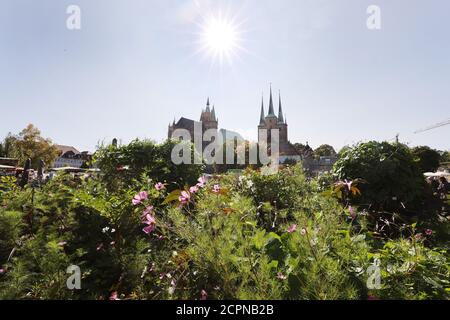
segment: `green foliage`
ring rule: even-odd
[[[171,160],[171,153],[173,148],[177,142],[169,140],[162,144],[157,144],[151,141],[146,141],[134,140],[130,144],[117,147],[113,145],[103,146],[96,152],[94,160],[100,169],[103,175],[103,179],[111,191],[123,186],[129,186],[133,180],[143,174],[147,174],[155,181],[166,182],[171,184],[168,188],[181,188],[185,185],[193,184],[200,175],[204,167],[203,165],[189,164],[175,165]]]
[[[319,158],[323,156],[334,156],[337,154],[333,147],[332,146],[327,144],[323,144],[314,150],[314,154],[316,158]]]
[[[360,143],[343,151],[339,159],[335,164],[333,169],[338,178],[342,180],[347,179],[351,180],[359,178],[367,182],[361,186],[362,195],[360,198],[360,203],[370,205],[374,208],[395,209],[405,205],[411,208],[416,206],[421,199],[424,188],[424,178],[417,165],[408,147],[402,144],[370,141],[372,142]]]
[[[122,299],[199,299],[205,291],[209,299],[367,299],[368,294],[387,299],[449,299],[449,264],[447,251],[434,246],[437,235],[424,235],[418,240],[416,230],[425,226],[409,226],[412,234],[395,239],[385,239],[368,230],[368,217],[361,213],[352,219],[337,200],[323,194],[317,180],[308,181],[299,166],[288,167],[271,176],[248,169],[242,176],[230,175],[216,176],[196,190],[186,191],[197,182],[197,176],[184,176],[179,189],[168,182],[164,188],[155,188],[155,181],[172,181],[171,171],[166,176],[156,170],[162,166],[147,164],[148,154],[158,153],[158,146],[137,143],[130,152],[143,158],[123,160],[129,149],[109,147],[99,153],[106,169],[110,164],[111,174],[118,175],[114,190],[105,178],[75,179],[68,175],[55,178],[41,188],[16,189],[11,181],[4,179],[0,183],[0,266],[4,271],[0,276],[0,299],[108,299],[114,291]],[[376,255],[381,261],[382,286],[380,290],[369,290],[366,285],[368,278],[367,270]],[[75,264],[81,268],[81,290],[68,290],[66,268]],[[123,163],[136,175],[121,176],[112,169]],[[154,219],[154,227],[147,234],[143,230],[149,218]],[[119,149],[121,162],[115,163],[111,153]],[[178,200],[183,194],[190,197],[184,204]],[[145,147],[146,153],[134,152]]]
[[[427,146],[420,146],[414,148],[411,150],[416,162],[418,163],[421,172],[433,172],[437,170],[440,162],[441,156],[439,152],[430,148]]]
[[[376,254],[382,262],[382,288],[377,293],[379,297],[388,299],[392,297],[401,295],[406,299],[448,299],[450,291],[450,261],[447,250],[436,248],[432,249],[425,246],[423,236],[419,237],[416,235],[408,239],[403,239],[396,241],[389,241],[385,243],[382,249],[377,250]]]
[[[22,166],[27,159],[31,158],[31,166],[33,169],[37,169],[39,165],[39,161],[42,160],[48,165],[53,164],[57,157],[59,152],[57,148],[50,139],[42,137],[39,129],[30,124],[17,135],[8,135],[4,140],[2,148],[5,156],[17,158]]]

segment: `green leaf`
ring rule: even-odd
[[[278,268],[279,262],[277,260],[273,260],[269,263],[268,264],[269,269],[274,269]]]
[[[162,204],[163,205],[167,204],[171,202],[178,201],[179,197],[180,196],[182,191],[180,190],[174,190],[166,197]]]

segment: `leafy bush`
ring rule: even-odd
[[[437,234],[426,229],[418,239],[417,230],[423,226],[405,226],[412,230],[408,235],[395,240],[382,238],[368,229],[368,217],[362,212],[352,215],[335,199],[321,192],[317,181],[307,181],[300,167],[289,167],[269,177],[251,169],[242,175],[215,176],[208,183],[203,179],[183,178],[183,182],[195,180],[191,184],[177,183],[181,188],[173,190],[173,186],[168,177],[159,172],[158,179],[144,172],[156,167],[144,165],[133,176],[117,178],[117,189],[112,189],[105,179],[74,179],[69,175],[58,177],[38,189],[26,188],[16,191],[6,180],[1,183],[0,234],[0,298],[21,299],[330,299],[367,299],[368,295],[389,299],[449,299],[449,271],[448,251],[433,246]],[[382,284],[379,290],[367,289],[368,269],[374,262],[375,257],[381,261]],[[66,268],[71,265],[78,265],[82,271],[81,290],[68,290]]]
[[[366,183],[360,185],[362,195],[359,200],[360,204],[370,205],[375,209],[395,210],[405,206],[412,209],[417,208],[421,201],[425,185],[424,178],[408,147],[404,145],[396,143],[380,142],[371,141],[366,143],[360,143],[350,148],[343,150],[338,161],[334,164],[334,172],[340,180],[348,179],[351,180],[359,178],[364,180]]]
[[[132,180],[144,174],[148,175],[155,181],[161,181],[173,184],[172,188],[179,188],[194,183],[203,170],[204,165],[190,164],[175,165],[171,159],[171,152],[177,141],[167,141],[162,144],[157,144],[151,141],[143,140],[145,141],[136,140],[127,145],[119,146],[111,145],[101,146],[95,154],[95,162],[100,169],[103,175],[103,180],[107,185],[110,190],[116,190],[121,187],[126,187],[130,185]]]
[[[437,170],[440,164],[441,154],[437,151],[432,149],[427,146],[420,146],[412,149],[412,153],[415,158],[415,160],[418,164],[421,172],[433,172]]]

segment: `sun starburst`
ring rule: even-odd
[[[199,26],[201,30],[199,34],[200,52],[207,58],[211,60],[211,64],[219,64],[221,67],[225,63],[232,65],[234,59],[238,57],[240,52],[244,51],[242,44],[243,40],[242,35],[242,31],[239,30],[240,24],[236,23],[235,19],[226,17],[220,13],[217,15],[210,15],[203,19],[203,21]]]

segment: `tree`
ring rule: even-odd
[[[58,148],[54,145],[50,139],[42,137],[39,129],[30,124],[26,128],[21,131],[18,135],[9,137],[9,141],[10,145],[8,155],[17,158],[22,165],[27,159],[31,159],[31,168],[36,169],[38,168],[40,160],[42,160],[47,164],[52,165],[59,154]]]
[[[94,161],[102,172],[103,180],[111,191],[121,186],[130,184],[133,180],[138,179],[144,174],[156,182],[162,182],[173,183],[167,189],[175,189],[182,188],[186,185],[194,185],[204,169],[204,165],[190,164],[183,164],[177,165],[172,161],[171,156],[172,151],[177,142],[173,140],[169,140],[161,144],[157,144],[152,141],[144,140],[135,140],[127,145],[117,146],[112,144],[107,146],[102,146],[95,152]],[[192,153],[194,149],[193,145],[190,145]]]
[[[402,208],[404,204],[409,208],[414,208],[422,198],[425,185],[424,177],[409,148],[404,144],[372,141],[370,142],[357,144],[342,151],[341,156],[335,164],[333,170],[337,177],[342,180],[346,179],[351,180],[359,178],[365,182],[358,185],[362,194],[358,201],[361,204],[367,204],[376,209],[397,209]]]
[[[336,151],[335,150],[332,146],[327,144],[323,144],[316,149],[314,151],[315,157],[318,158],[325,156],[329,157],[330,156],[334,156],[336,155]]]
[[[8,134],[0,144],[0,157],[10,157],[11,155],[13,144],[15,140],[15,137],[10,133],[8,133]]]
[[[313,156],[314,152],[313,150],[308,144],[304,145],[301,143],[294,143],[293,145],[296,151],[304,158],[309,158]]]
[[[422,172],[433,172],[437,170],[440,162],[441,156],[439,152],[427,146],[419,146],[412,149],[412,153]]]
[[[440,162],[443,163],[449,163],[450,161],[450,151],[442,151],[441,154]]]

